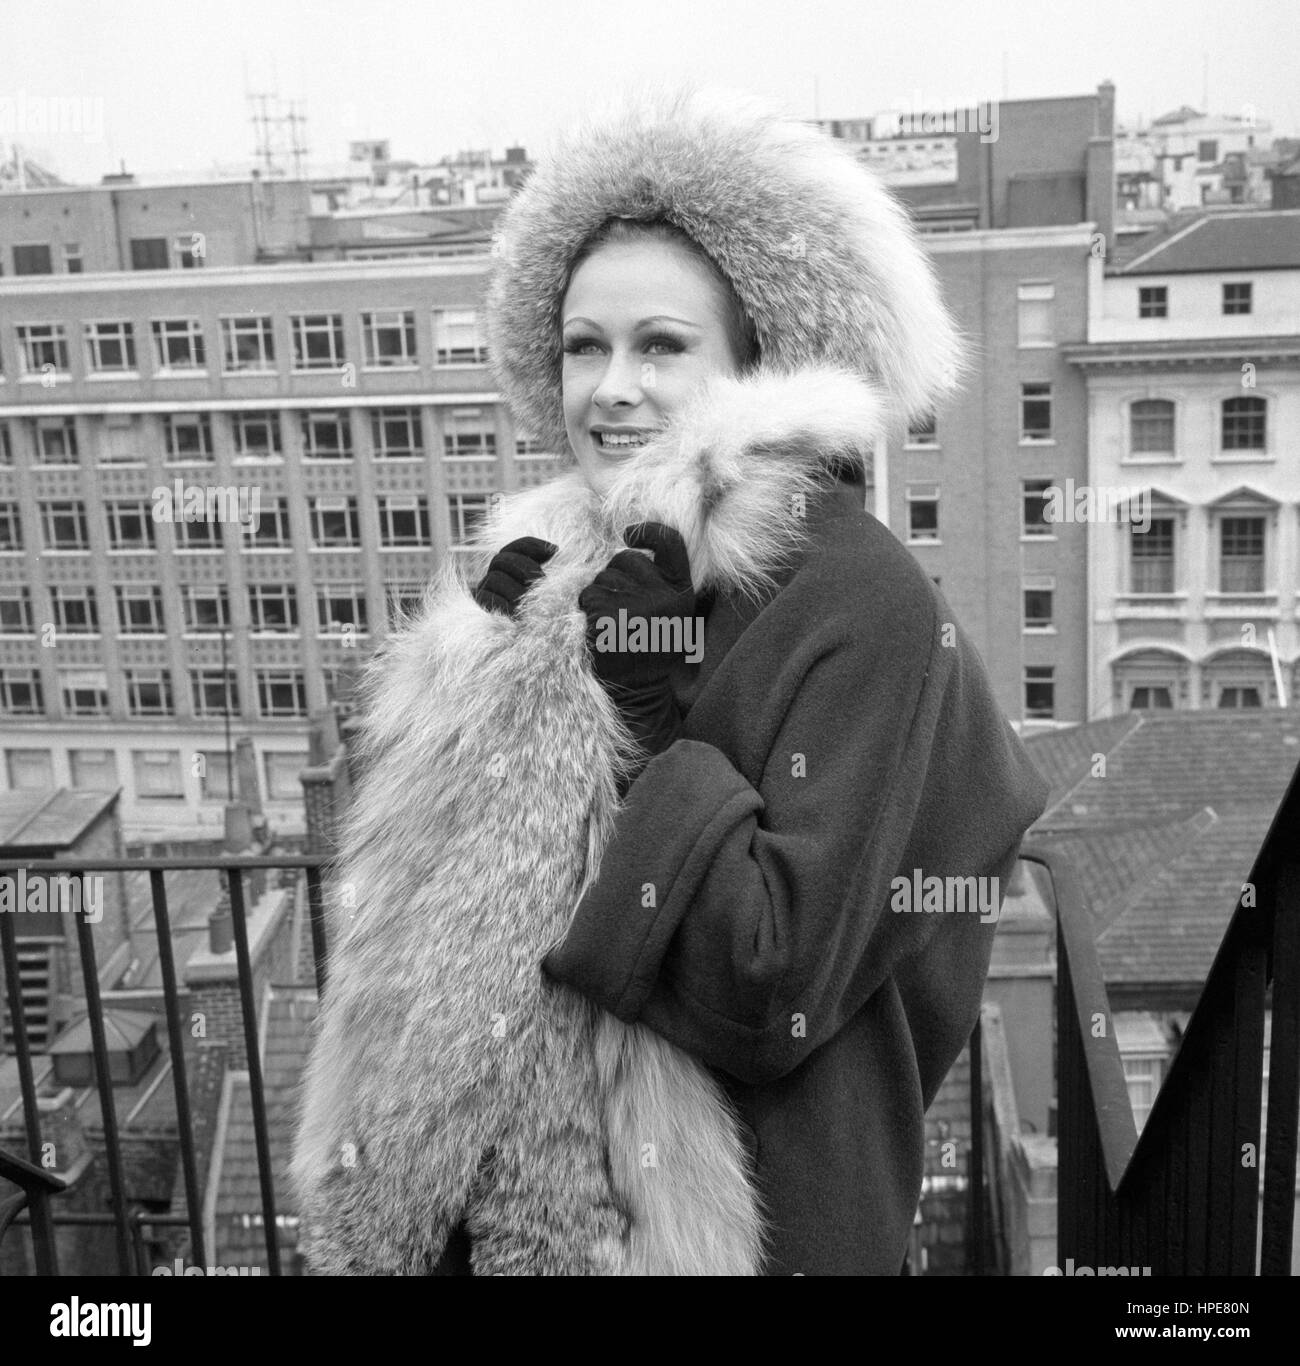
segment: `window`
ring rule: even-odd
[[[223,346],[223,365],[227,373],[275,371],[275,353],[272,320],[269,316],[248,317],[225,317],[221,319]]]
[[[1021,283],[1018,287],[1018,317],[1019,347],[1044,347],[1055,345],[1054,316],[1054,284],[1046,282]]]
[[[115,792],[119,786],[115,753],[110,750],[86,750],[69,750],[68,757],[73,788],[84,791]]]
[[[214,520],[174,522],[175,547],[178,552],[206,552],[219,551],[223,548],[222,524]]]
[[[233,796],[233,782],[231,766],[228,762],[227,755],[221,751],[201,751],[200,792],[201,800],[225,802]]]
[[[59,676],[62,709],[66,717],[82,717],[105,716],[109,714],[107,679],[105,671],[60,671]]]
[[[1055,711],[1054,692],[1054,666],[1026,666],[1024,672],[1024,710],[1026,719],[1053,719]]]
[[[175,714],[170,674],[166,669],[129,669],[125,671],[127,691],[128,713],[131,717],[169,716]]]
[[[165,451],[167,463],[213,463],[213,446],[210,414],[204,413],[174,413],[164,416]]]
[[[308,754],[268,752],[263,755],[267,795],[270,800],[286,800],[302,802],[301,772],[308,764]]]
[[[1223,451],[1240,450],[1262,451],[1266,449],[1267,400],[1256,397],[1235,397],[1223,401],[1221,412],[1221,446]]]
[[[1169,594],[1174,591],[1175,575],[1174,547],[1175,527],[1174,519],[1170,517],[1152,517],[1145,532],[1133,525],[1130,529],[1130,572],[1132,592],[1146,594]]]
[[[329,370],[341,368],[344,358],[342,316],[338,314],[308,314],[291,316],[294,368],[298,370]]]
[[[103,437],[99,458],[100,464],[144,464],[145,460],[138,444],[136,417],[129,414],[109,414],[104,418]]]
[[[27,586],[7,584],[0,587],[0,635],[29,635],[33,633],[30,591]]]
[[[65,326],[59,323],[33,323],[20,325],[16,328],[19,345],[19,360],[21,374],[37,376],[49,373],[65,375],[69,373],[69,353]]]
[[[9,428],[6,422],[0,421],[0,466],[13,466],[13,461],[12,447]]]
[[[305,684],[305,676],[301,670],[257,670],[257,682],[259,709],[264,717],[300,717],[307,715]]]
[[[1138,288],[1138,314],[1140,319],[1160,319],[1168,317],[1168,286],[1150,286]]]
[[[53,274],[52,254],[49,244],[14,244],[13,251],[14,274],[18,276],[44,275]]]
[[[250,520],[244,524],[244,548],[250,550],[285,549],[292,547],[287,497],[274,497],[260,508],[255,527]]]
[[[433,310],[435,361],[436,365],[457,365],[484,364],[487,359],[487,347],[481,335],[477,311],[471,310]]]
[[[176,264],[181,269],[201,268],[206,262],[206,239],[202,233],[191,232],[174,237],[172,245]]]
[[[296,634],[298,629],[298,617],[296,591],[291,584],[262,584],[249,584],[250,630],[257,633]]]
[[[381,547],[390,548],[427,547],[431,546],[431,531],[427,499],[417,495],[385,495],[377,499],[380,540]]]
[[[406,459],[423,457],[424,451],[420,410],[416,408],[375,408],[370,413],[373,452],[376,459]]]
[[[416,616],[423,604],[425,585],[418,582],[400,582],[385,584],[385,596],[386,618],[390,630],[399,629],[408,618]]]
[[[349,459],[353,454],[350,417],[346,411],[325,410],[321,411],[302,411],[301,424],[303,455],[304,459]]]
[[[132,758],[136,795],[140,799],[183,799],[185,794],[182,778],[180,752],[172,750],[156,750],[148,751],[132,750]]]
[[[233,413],[233,427],[236,459],[248,462],[278,461],[282,459],[282,444],[279,414],[274,411],[259,412],[254,411]]]
[[[54,787],[52,756],[50,750],[24,749],[6,750],[7,765],[10,789],[17,791],[29,791],[50,789]]]
[[[935,417],[932,413],[912,420],[908,427],[906,442],[907,446],[928,447],[934,447],[938,445],[937,439]]]
[[[365,364],[369,367],[410,367],[416,364],[414,312],[389,309],[388,311],[362,313],[362,321],[365,350]]]
[[[155,546],[154,524],[148,503],[134,501],[128,502],[107,502],[105,508],[108,530],[109,551],[131,551],[135,552],[152,550]]]
[[[218,668],[191,671],[191,699],[196,718],[222,717],[228,709],[232,716],[238,715],[240,710],[238,686],[233,670],[224,672]]]
[[[1050,441],[1052,437],[1052,385],[1047,382],[1026,382],[1021,384],[1021,442],[1033,442]]]
[[[80,243],[65,243],[63,247],[64,264],[65,272],[69,274],[83,274],[84,263]]]
[[[317,589],[318,628],[320,635],[351,635],[356,636],[368,634],[367,605],[364,585],[333,584]]]
[[[312,545],[317,548],[359,548],[361,543],[357,499],[348,497],[333,496],[309,498],[308,502]]]
[[[1252,313],[1252,282],[1230,282],[1222,285],[1222,314],[1227,315],[1247,315]]]
[[[1050,631],[1053,627],[1054,579],[1026,579],[1022,587],[1023,603],[1023,630],[1030,632],[1035,631]]]
[[[1123,1069],[1137,1133],[1141,1133],[1155,1101],[1160,1085],[1162,1062],[1160,1057],[1122,1055]]]
[[[494,457],[496,449],[494,427],[479,408],[451,409],[447,416],[444,440],[444,454],[446,458],[484,459]]]
[[[39,504],[42,523],[42,537],[47,549],[59,551],[86,551],[90,548],[84,502],[76,501],[53,501]]]
[[[130,240],[131,269],[136,270],[164,270],[170,267],[167,238],[144,238]]]
[[[114,586],[119,634],[127,635],[164,635],[164,624],[161,589],[157,584],[119,584]]]
[[[88,369],[95,373],[134,373],[136,369],[136,358],[133,325],[128,321],[88,322],[85,327]]]
[[[1256,686],[1226,685],[1219,689],[1217,707],[1221,709],[1254,709],[1262,706],[1260,689]]]
[[[39,674],[35,669],[7,669],[0,670],[0,714],[11,716],[43,715],[44,710],[43,694]]]
[[[218,635],[222,628],[230,625],[228,594],[226,588],[203,585],[181,585],[181,594],[185,633]]]
[[[1048,479],[1021,480],[1022,522],[1022,537],[1054,537],[1054,524],[1049,520],[1050,504],[1048,490],[1053,487],[1052,481]]]
[[[933,543],[939,541],[939,486],[933,483],[917,484],[906,485],[905,496],[907,511],[908,543]]]
[[[1260,593],[1264,591],[1264,558],[1265,518],[1261,516],[1226,516],[1220,519],[1220,592]]]
[[[23,547],[20,512],[15,502],[0,503],[0,552],[12,552],[21,551]]]
[[[1130,694],[1129,710],[1153,710],[1173,708],[1171,687],[1163,685],[1139,685],[1133,687]]]
[[[157,367],[164,371],[187,370],[202,370],[205,366],[205,354],[204,339],[201,324],[197,319],[164,319],[152,321]]]
[[[80,635],[98,635],[99,625],[94,588],[88,585],[57,585],[51,587],[50,592],[53,611],[53,619],[57,634]]]
[[[36,463],[46,465],[76,465],[79,461],[79,452],[75,419],[70,417],[41,417],[32,419],[33,443]]]
[[[451,545],[462,545],[468,542],[487,516],[491,503],[491,495],[484,493],[449,494],[449,510]]]
[[[1133,454],[1153,454],[1172,455],[1174,451],[1174,405],[1172,401],[1153,399],[1135,401],[1130,406],[1130,449]]]
[[[1198,140],[1197,147],[1197,163],[1213,163],[1218,161],[1218,149],[1217,140],[1213,139]]]

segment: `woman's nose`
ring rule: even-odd
[[[600,408],[610,408],[620,405],[634,406],[641,401],[645,385],[644,364],[641,358],[633,353],[612,353],[603,375],[593,394],[593,402]]]

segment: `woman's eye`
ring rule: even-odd
[[[565,354],[579,355],[587,354],[587,348],[594,348],[596,343],[588,339],[577,338],[566,341],[562,347]]]
[[[666,335],[652,337],[647,344],[648,349],[659,347],[665,348],[670,352],[679,352],[684,349],[679,339]]]

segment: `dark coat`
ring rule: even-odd
[[[546,971],[625,1021],[646,1025],[714,1070],[753,1137],[758,1185],[773,1230],[769,1274],[897,1274],[923,1181],[923,1116],[976,1021],[996,926],[973,912],[907,914],[891,909],[895,876],[996,877],[1004,893],[1023,833],[1044,809],[1048,790],[993,697],[983,664],[934,585],[891,533],[862,509],[862,487],[840,481],[809,505],[811,544],[760,604],[721,595],[707,606],[704,660],[685,668],[676,691],[685,714],[683,738],[651,761],[630,789],[596,880],[580,903],[566,941],[545,960]]]

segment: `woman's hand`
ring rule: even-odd
[[[687,655],[686,642],[696,638],[693,621],[696,605],[686,545],[676,530],[659,523],[647,523],[626,529],[624,538],[630,549],[617,553],[578,598],[588,621],[587,641],[595,672],[618,707],[628,728],[644,752],[645,760],[667,749],[681,733],[681,719],[669,683],[674,666]],[[619,789],[624,793],[634,774]],[[650,549],[653,559],[639,552]]]
[[[473,597],[482,608],[514,617],[517,613],[519,602],[531,586],[544,573],[543,566],[557,552],[558,546],[535,537],[524,537],[507,544],[493,558],[483,579],[473,591]]]

